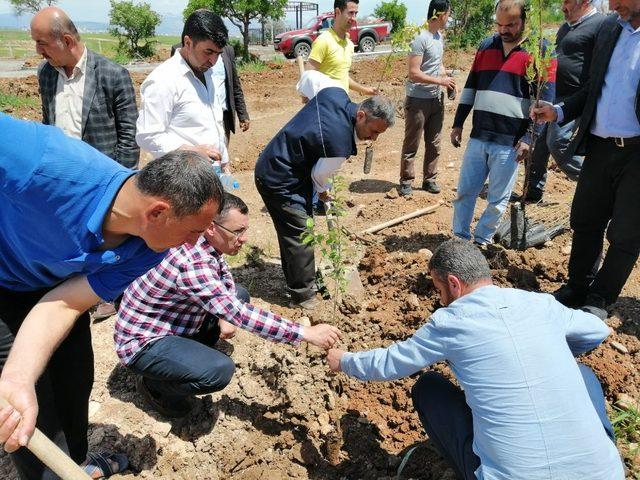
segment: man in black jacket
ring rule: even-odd
[[[566,121],[582,116],[574,137],[578,153],[587,152],[572,205],[571,218],[573,237],[568,283],[555,293],[556,299],[568,306],[583,306],[601,317],[607,317],[606,307],[616,301],[638,258],[640,251],[640,196],[637,189],[640,184],[640,0],[610,0],[610,7],[617,12],[604,21],[597,35],[588,83],[578,92],[559,105],[547,105],[532,109],[532,115],[539,121]],[[603,238],[605,231],[610,244],[602,265],[592,282],[589,276],[603,248]]]
[[[556,38],[556,52],[558,63],[556,82],[556,104],[577,92],[588,79],[589,72],[596,36],[605,16],[597,12],[592,0],[563,0],[562,7],[566,22],[559,28]],[[538,202],[542,199],[547,173],[548,160],[551,155],[560,169],[572,180],[577,181],[583,162],[583,156],[574,154],[575,145],[570,141],[579,122],[578,117],[561,125],[553,123],[546,125],[538,139],[532,154],[532,162],[526,201]]]

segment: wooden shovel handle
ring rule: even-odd
[[[34,433],[26,447],[49,468],[63,480],[91,480],[90,476],[55,444],[38,429],[36,428]],[[0,409],[10,404],[4,398],[0,397]]]
[[[297,64],[299,69],[299,73],[301,77],[305,71],[304,63],[304,59],[300,56],[296,57]]]

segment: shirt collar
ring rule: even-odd
[[[576,21],[574,23],[566,22],[567,23],[569,27],[574,28],[576,27],[584,21],[597,13],[597,9],[596,8],[592,6],[591,10],[585,14]]]
[[[619,25],[621,25],[623,29],[633,34],[634,33],[640,32],[640,27],[636,29],[635,29],[631,26],[630,22],[623,20],[622,20],[619,16],[617,20]]]
[[[338,43],[346,43],[350,40],[350,36],[348,30],[347,32],[344,39],[341,38],[333,28],[333,26],[328,29],[328,30]]]
[[[192,74],[195,78],[195,74],[190,66],[184,58],[179,52],[179,48],[171,59],[176,59],[178,71],[183,75]],[[209,68],[205,73],[205,74],[211,71]]]
[[[75,78],[78,74],[85,75],[87,66],[87,50],[86,45],[80,58],[74,67],[71,76],[67,77],[65,69],[62,67],[54,67],[59,73],[63,75],[64,78],[68,80]]]

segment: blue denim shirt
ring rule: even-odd
[[[624,478],[622,464],[615,445],[607,436],[589,397],[574,356],[596,347],[608,334],[608,327],[598,318],[588,313],[566,308],[549,295],[502,288],[493,285],[479,288],[434,313],[428,322],[408,339],[385,348],[344,355],[340,365],[346,374],[362,380],[392,380],[410,375],[434,363],[446,360],[465,392],[466,401],[472,411],[474,434],[473,450],[482,462],[476,473],[477,479],[573,479],[612,480]]]

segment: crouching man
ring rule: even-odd
[[[114,337],[117,353],[122,363],[139,375],[137,383],[138,390],[155,410],[168,417],[182,417],[191,411],[190,397],[222,390],[230,382],[235,368],[233,361],[225,354],[212,347],[221,338],[231,338],[237,326],[270,340],[297,345],[303,340],[327,350],[338,340],[340,333],[336,327],[325,324],[306,327],[249,304],[249,294],[244,288],[236,285],[222,254],[236,255],[247,239],[248,223],[248,206],[239,198],[226,192],[222,210],[194,245],[187,244],[172,250],[158,266],[139,278],[125,291],[116,320]]]
[[[623,467],[614,442],[613,430],[606,414],[603,394],[598,380],[589,368],[576,362],[574,356],[595,348],[608,336],[608,327],[597,317],[587,312],[565,308],[550,295],[498,287],[492,284],[489,266],[479,250],[468,242],[456,239],[445,242],[436,250],[430,262],[430,273],[445,308],[435,311],[428,322],[411,337],[390,347],[355,353],[332,349],[328,356],[330,368],[362,380],[392,380],[411,375],[436,362],[447,361],[464,391],[436,372],[423,373],[412,389],[413,403],[430,440],[462,479],[545,479],[588,478],[594,480],[624,479]]]

